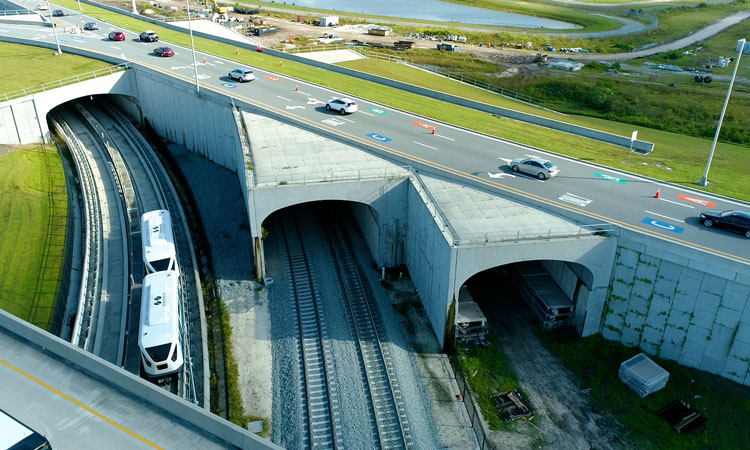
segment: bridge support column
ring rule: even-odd
[[[262,236],[254,236],[254,256],[256,271],[256,280],[262,281],[265,276],[266,271],[265,266],[264,248]]]

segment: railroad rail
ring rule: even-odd
[[[286,250],[288,267],[291,275],[291,286],[297,309],[297,319],[300,338],[299,345],[305,403],[306,426],[302,430],[308,435],[307,448],[314,449],[334,449],[341,447],[341,426],[338,420],[340,416],[340,409],[335,378],[329,375],[329,369],[334,366],[331,361],[331,351],[325,321],[318,302],[317,288],[311,268],[311,261],[302,239],[297,221],[293,212],[285,212],[280,219],[283,239]]]
[[[88,345],[91,318],[94,300],[99,297],[100,288],[99,283],[99,261],[101,257],[101,212],[99,206],[98,192],[92,169],[81,142],[75,135],[68,124],[57,111],[50,114],[54,127],[60,136],[64,138],[71,153],[81,187],[84,222],[83,259],[80,290],[78,294],[78,304],[76,310],[75,319],[71,335],[71,343],[85,349]]]
[[[385,334],[385,329],[370,287],[363,281],[364,273],[356,260],[348,237],[339,224],[319,216],[326,243],[337,271],[340,285],[348,306],[352,325],[357,337],[358,353],[367,384],[371,406],[371,421],[374,425],[372,433],[380,448],[397,449],[409,449],[416,448],[409,423],[406,417],[404,402],[387,345],[383,341]]]

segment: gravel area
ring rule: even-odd
[[[211,249],[212,263],[219,293],[230,314],[230,324],[232,328],[232,343],[239,370],[239,385],[246,414],[271,419],[271,394],[272,389],[270,324],[267,291],[257,289],[261,286],[254,282],[254,271],[252,239],[246,215],[244,201],[236,174],[179,145],[171,144],[169,148],[176,158],[189,183],[198,206]]]

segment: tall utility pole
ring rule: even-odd
[[[191,43],[191,46],[193,61],[194,72],[196,89],[196,93],[199,93],[200,91],[197,67],[196,60],[194,42],[192,29],[190,8],[189,5],[189,0],[186,0],[186,3],[188,15],[189,31]]]
[[[744,49],[747,40],[743,38],[737,41],[739,50],[737,59],[723,107],[721,113],[713,142],[711,148],[709,158],[702,178],[698,184],[702,186],[707,186],[708,182],[707,178],[710,167],[719,136],[725,113],[729,100],[737,72]]]
[[[61,55],[62,53],[58,36],[56,30],[56,26],[53,19],[52,12],[50,5],[49,0],[47,0],[47,5],[50,22],[51,22],[55,39],[57,46],[57,55]]]

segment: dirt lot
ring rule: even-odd
[[[625,449],[630,448],[616,436],[622,432],[622,425],[611,415],[599,410],[591,402],[587,396],[585,386],[580,386],[569,372],[555,356],[545,349],[536,334],[530,315],[520,300],[491,287],[504,284],[489,274],[483,279],[479,276],[476,284],[469,286],[473,296],[480,305],[487,318],[493,332],[519,378],[522,392],[528,396],[536,417],[533,422],[515,421],[509,431],[497,431],[491,435],[498,448],[516,449],[521,448],[533,448],[563,450],[594,449]]]

